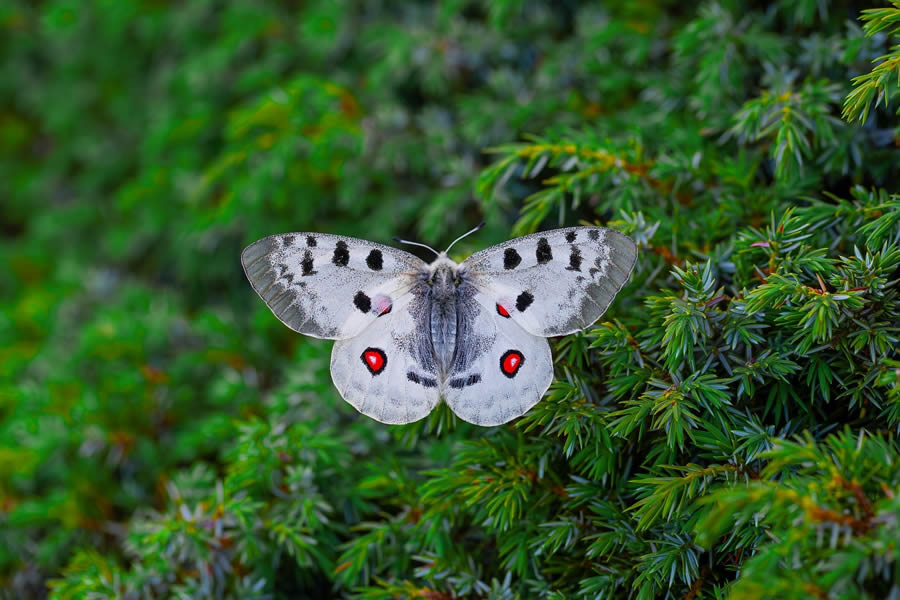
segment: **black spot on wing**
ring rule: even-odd
[[[565,238],[567,242],[572,243],[576,240],[578,234],[574,231],[570,231],[565,234]]]
[[[350,257],[347,244],[342,240],[337,242],[332,259],[332,262],[337,266],[347,266]]]
[[[599,239],[599,230],[595,229],[591,229],[593,230],[588,231],[588,237],[593,241],[595,241]]]
[[[309,247],[316,247],[317,245],[317,241],[315,237],[310,235],[306,237],[306,245]]]
[[[543,237],[538,240],[536,251],[536,259],[539,264],[543,264],[552,260],[552,251],[548,241],[546,238]]]
[[[511,270],[517,267],[521,262],[521,257],[515,249],[511,248],[507,248],[504,253],[504,268],[507,270]]]
[[[524,311],[533,303],[534,299],[533,295],[527,291],[523,291],[517,298],[516,303],[516,309],[520,312]]]
[[[449,381],[449,385],[451,388],[458,389],[476,384],[480,382],[481,378],[480,374],[475,373],[466,377],[456,378]]]
[[[569,260],[569,264],[565,269],[572,271],[579,271],[582,263],[582,257],[579,248],[572,246],[570,255]]]
[[[313,270],[313,262],[312,253],[308,250],[304,251],[304,256],[301,262],[301,276],[307,276],[316,274],[318,272]]]
[[[377,249],[372,249],[366,258],[366,263],[369,268],[375,271],[380,271],[383,267],[383,256],[381,251]]]
[[[287,248],[293,245],[295,238],[295,236],[291,235],[287,235],[282,238],[283,243],[283,247]]]
[[[421,385],[426,388],[433,388],[437,386],[437,382],[435,379],[421,376],[410,370],[407,374],[407,379],[412,382]]]
[[[363,291],[358,291],[354,297],[353,302],[357,309],[364,313],[368,313],[371,309],[371,300]]]

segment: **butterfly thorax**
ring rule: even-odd
[[[430,275],[428,281],[431,293],[430,329],[432,345],[436,361],[440,367],[442,374],[448,373],[453,359],[456,346],[457,324],[457,264],[444,256],[441,256],[429,266]]]

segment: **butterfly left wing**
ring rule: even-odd
[[[496,312],[493,298],[464,282],[459,285],[457,299],[457,333],[456,352],[442,390],[443,397],[454,413],[465,421],[482,426],[500,425],[522,415],[538,402],[551,384],[553,376],[552,357],[547,339],[529,333],[513,321]]]
[[[392,307],[393,303],[417,283],[426,266],[419,258],[402,250],[355,238],[317,233],[292,233],[268,236],[250,245],[242,251],[241,260],[248,280],[278,319],[294,331],[317,338],[344,339],[357,335]]]
[[[335,385],[344,399],[362,413],[380,422],[390,424],[403,424],[416,421],[428,415],[440,400],[440,378],[429,338],[426,333],[429,318],[427,284],[420,282],[395,302],[390,312],[379,317],[358,336],[335,342],[331,361],[331,375]]]
[[[598,227],[570,227],[520,237],[476,253],[461,263],[461,274],[493,302],[492,309],[503,318],[508,317],[531,334],[546,337],[570,334],[594,323],[605,311],[617,293],[627,281],[636,261],[637,247],[631,238],[614,230]]]

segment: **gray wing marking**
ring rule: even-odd
[[[478,290],[470,284],[463,282],[458,286],[457,301],[457,340],[456,349],[449,372],[454,373],[464,373],[484,354],[489,351],[496,338],[496,328],[491,332],[485,331],[483,327],[479,328],[478,324],[480,320],[482,325],[491,321],[482,321],[481,313],[483,309],[475,299]]]

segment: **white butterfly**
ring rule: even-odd
[[[589,326],[599,318],[628,279],[638,254],[634,240],[612,229],[575,226],[521,237],[476,253],[458,265],[442,251],[430,265],[411,254],[392,247],[348,237],[316,233],[294,233],[268,236],[250,245],[242,252],[242,265],[251,284],[275,315],[292,330],[309,336],[336,340],[331,357],[331,376],[342,397],[363,414],[387,424],[405,424],[424,418],[443,398],[460,419],[479,425],[499,425],[522,415],[540,400],[553,379],[552,357],[546,337],[565,335]]]

